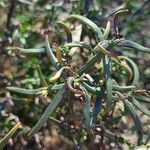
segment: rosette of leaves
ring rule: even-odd
[[[48,40],[48,36],[45,37],[45,48],[31,49],[24,49],[19,47],[9,48],[11,50],[16,50],[22,53],[30,54],[33,53],[46,53],[49,59],[51,65],[56,68],[57,71],[55,75],[49,79],[49,83],[46,82],[41,72],[40,67],[38,67],[38,71],[43,87],[37,89],[31,90],[14,87],[7,87],[8,90],[12,92],[26,94],[40,94],[45,96],[49,93],[54,90],[58,90],[37,123],[31,130],[28,134],[28,138],[32,136],[40,130],[50,117],[51,115],[63,100],[64,102],[66,98],[69,91],[75,95],[77,95],[83,102],[83,115],[86,129],[88,134],[93,135],[94,133],[95,125],[100,125],[102,131],[104,136],[113,141],[117,141],[119,143],[125,143],[130,145],[128,146],[132,146],[128,140],[114,133],[113,126],[117,124],[123,116],[128,115],[132,118],[135,125],[135,131],[137,131],[138,139],[138,145],[146,141],[143,141],[143,135],[144,133],[141,121],[137,114],[136,109],[137,107],[144,115],[150,116],[150,111],[142,103],[150,103],[149,96],[150,98],[148,91],[144,90],[140,90],[139,85],[139,78],[140,76],[138,68],[134,61],[128,57],[120,55],[115,54],[115,49],[121,49],[125,50],[128,49],[146,53],[150,54],[150,49],[138,44],[138,43],[128,40],[122,37],[119,33],[118,25],[118,21],[119,15],[128,11],[126,10],[121,10],[116,13],[114,18],[114,22],[115,36],[113,39],[108,39],[109,34],[111,25],[109,20],[107,23],[106,28],[102,30],[102,29],[89,19],[79,15],[72,15],[67,18],[66,21],[71,20],[76,20],[80,22],[85,25],[93,31],[96,35],[96,43],[95,47],[91,48],[91,46],[83,42],[73,42],[71,32],[69,28],[66,24],[62,22],[58,22],[59,26],[64,29],[67,35],[67,42],[59,47],[56,43],[51,49]],[[82,67],[74,69],[70,65],[68,53],[72,47],[78,47],[82,49],[87,49],[90,53],[92,57],[86,61]],[[125,75],[120,77],[126,78],[122,83],[118,83],[112,74],[117,74],[119,79],[121,74],[125,73]],[[114,115],[119,103],[121,103],[121,106],[119,106],[119,115],[114,117]],[[60,78],[62,78],[63,83],[59,84],[51,84]],[[95,97],[94,105],[91,109],[91,97],[93,94]],[[99,64],[99,68],[94,67],[96,63]],[[60,122],[53,119],[56,123],[60,123]],[[95,71],[90,71],[93,69]]]

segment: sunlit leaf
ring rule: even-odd
[[[55,42],[53,45],[56,50],[56,56],[60,64],[64,64],[64,62],[62,58],[62,53],[60,48]]]
[[[17,129],[19,129],[21,127],[21,123],[19,121],[5,136],[5,137],[0,140],[0,149],[2,150],[9,140],[11,137],[12,139],[12,136],[16,133]]]
[[[104,39],[107,39],[110,31],[110,27],[111,27],[110,21],[108,21],[105,29],[104,35]]]
[[[38,48],[26,49],[19,47],[7,47],[6,49],[8,50],[17,51],[24,54],[31,54],[34,53],[32,54],[36,53],[34,54],[39,53],[45,53],[45,48]]]
[[[95,35],[96,33],[100,42],[103,38],[103,35],[99,27],[93,22],[87,18],[79,15],[71,15],[66,19],[68,20],[72,19],[76,19],[85,24],[89,26],[90,26],[90,27],[95,33]]]
[[[72,42],[72,37],[71,30],[69,28],[64,22],[58,21],[57,23],[59,26],[60,27],[64,29],[67,35],[67,40],[68,44],[70,42]]]
[[[63,67],[58,71],[57,71],[55,75],[48,80],[51,82],[52,82],[58,79],[58,77],[59,79],[61,75],[65,69],[67,69],[71,71],[70,67],[65,66],[67,67]],[[73,72],[72,71],[72,73],[73,73]]]
[[[13,87],[6,87],[6,89],[12,92],[17,93],[29,95],[39,94],[38,93],[43,91],[48,89],[46,88],[48,87],[37,88],[39,89],[33,89],[33,90],[21,88]]]
[[[46,53],[52,65],[58,69],[59,67],[58,61],[56,57],[55,57],[49,44],[48,37],[47,35],[45,38],[46,49]]]

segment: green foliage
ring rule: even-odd
[[[130,148],[134,148],[136,146],[130,141],[116,134],[115,128],[119,123],[123,123],[125,122],[121,119],[129,115],[133,121],[138,137],[137,144],[145,144],[143,138],[144,133],[142,123],[137,113],[137,109],[147,116],[150,116],[150,112],[144,105],[140,105],[140,103],[150,103],[148,91],[138,92],[139,88],[139,81],[140,75],[139,70],[135,62],[130,58],[124,55],[124,53],[119,50],[127,51],[129,49],[138,52],[150,53],[150,49],[130,40],[121,37],[118,27],[119,20],[116,21],[116,16],[120,16],[122,14],[123,10],[116,12],[114,19],[115,35],[110,37],[111,29],[110,23],[108,20],[106,27],[101,28],[91,20],[83,16],[77,15],[71,15],[63,22],[58,22],[58,26],[64,29],[67,36],[66,42],[60,45],[54,44],[54,46],[50,46],[48,35],[45,35],[45,44],[40,48],[28,49],[17,47],[7,47],[7,50],[24,55],[28,55],[30,58],[28,64],[23,64],[24,68],[33,70],[37,69],[38,77],[40,80],[41,87],[34,89],[27,89],[15,87],[7,87],[6,89],[13,93],[31,96],[32,95],[39,95],[46,98],[51,97],[50,102],[36,124],[25,136],[29,138],[33,136],[40,131],[49,118],[61,127],[63,126],[62,130],[70,129],[69,126],[62,125],[60,121],[51,117],[52,114],[57,116],[58,107],[62,108],[61,113],[65,113],[63,105],[72,109],[67,115],[68,124],[73,121],[75,126],[80,123],[75,118],[76,113],[73,107],[76,102],[76,98],[81,103],[82,109],[82,119],[83,125],[80,124],[80,128],[74,129],[77,133],[79,131],[80,139],[76,138],[72,133],[69,133],[69,138],[71,135],[71,139],[75,144],[82,143],[87,140],[89,135],[92,137],[96,135],[96,126],[99,125],[101,130],[101,138],[103,136],[112,141],[119,143],[127,144]],[[82,26],[89,32],[92,31],[96,36],[95,44],[90,45],[82,41],[78,42],[74,42],[73,40],[71,31],[69,26],[65,23],[69,21],[77,21],[86,26]],[[20,32],[17,36],[22,44],[26,44],[30,35],[26,32],[33,29],[29,22],[33,17],[33,12],[29,14],[19,15],[17,17],[21,24],[19,28]],[[90,55],[85,57],[84,63],[80,66],[74,67],[72,66],[73,56],[70,56],[70,51],[75,47],[79,48],[84,52],[86,49]],[[41,70],[38,59],[34,58],[37,54],[44,54],[46,55],[50,65],[48,68],[46,65],[46,71],[50,73],[49,83],[47,77]],[[10,131],[0,142],[0,147],[4,147],[7,142],[14,134]],[[76,7],[77,14],[82,14],[82,8],[84,4],[81,0],[78,9]],[[93,16],[97,16],[99,11],[96,10],[89,13],[90,18],[96,18]],[[58,8],[52,5],[51,9],[46,11],[45,14]],[[53,15],[51,24],[56,24],[56,17]],[[36,80],[36,83],[28,81],[33,85],[39,86]],[[118,50],[121,54],[118,56],[117,52]],[[118,103],[122,103],[122,106],[118,106]],[[97,69],[95,64],[100,65]],[[131,25],[133,29],[136,27]],[[73,118],[69,118],[69,116],[73,116]],[[21,130],[25,130],[23,126]],[[23,134],[21,131],[19,136]],[[44,5],[41,0],[41,5]],[[49,68],[53,68],[50,71]],[[120,114],[118,116],[118,110]],[[31,57],[30,55],[35,54]]]
[[[85,125],[90,133],[91,128],[90,130],[90,119],[89,112],[90,102],[87,97],[89,97],[87,92],[85,92],[85,91],[81,85],[77,84],[79,80],[75,77],[73,72],[71,68],[66,68],[70,73],[70,77],[69,77],[67,77],[62,71],[59,77],[62,73],[62,77],[68,82],[67,86],[70,91],[76,94],[80,94],[83,99],[85,104],[83,112],[83,114],[85,118]],[[106,101],[106,108],[103,108],[105,113],[106,109],[108,114],[111,109],[112,109],[112,105],[114,104],[112,97],[112,93],[114,93],[118,91],[113,90],[115,91],[112,92],[112,81],[110,69],[111,69],[111,65],[109,65],[108,60],[108,56],[110,61],[112,57],[115,59],[117,58],[112,55],[111,55],[107,52],[101,44],[100,52],[99,50],[96,55],[100,53],[103,53],[100,55],[106,55],[102,57],[104,61],[102,62],[104,65],[104,73],[106,84],[106,96],[107,94]],[[29,136],[31,136],[35,134],[42,127],[49,117],[50,115],[55,109],[62,99],[63,98],[61,98],[64,92],[62,94],[62,89],[57,93],[52,101],[49,105],[39,121],[34,128],[30,131]],[[128,100],[124,100],[125,105],[125,109],[126,107],[128,113],[132,116],[135,123],[135,125],[138,129],[138,132],[140,132],[140,134],[143,134],[142,127],[141,123],[132,105]],[[80,16],[75,15],[68,18],[73,18],[78,19],[82,22],[83,22],[92,27],[95,33],[100,37],[99,40],[103,39],[102,38],[102,34],[101,31],[97,31],[99,30],[96,24],[81,16]],[[48,43],[48,39],[46,36],[46,52],[52,65],[56,68],[61,68],[58,66],[60,66],[57,59],[54,55]],[[130,41],[125,45],[123,44],[119,44],[124,42],[124,39],[119,39],[118,45],[124,47],[128,46],[130,49],[130,47],[138,50],[144,50],[143,51],[148,53],[149,49],[144,47],[143,48],[141,49],[142,46],[139,45],[134,42]],[[138,81],[139,75],[138,71],[135,66],[135,65],[129,58],[121,56],[118,57],[120,63],[122,58],[130,62],[133,67],[133,85],[138,85]],[[26,94],[31,94],[40,93],[44,95],[44,93],[39,91],[41,89],[35,90],[27,90],[16,88],[10,87],[6,89],[16,92]],[[142,135],[140,135],[139,140],[140,142],[142,139]],[[72,82],[75,82],[74,87],[72,87]],[[41,80],[43,81],[43,77],[40,75],[41,76]],[[134,104],[137,104],[135,100],[134,99]],[[73,79],[69,81],[70,78],[71,76],[72,78]],[[95,64],[98,61],[94,61]],[[128,98],[126,97],[122,96],[126,99]],[[43,90],[47,90],[45,89],[41,88]],[[32,51],[28,51],[31,52],[32,54]],[[86,69],[85,72],[83,73],[86,73]]]

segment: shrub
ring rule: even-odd
[[[140,45],[132,41],[126,39],[120,35],[118,27],[118,18],[120,14],[127,12],[127,10],[121,10],[116,13],[114,19],[114,28],[115,34],[112,39],[108,39],[111,27],[110,21],[108,21],[105,29],[99,27],[89,19],[79,15],[71,15],[63,22],[58,22],[58,25],[63,28],[67,35],[67,42],[59,46],[55,43],[51,49],[48,40],[48,35],[45,36],[45,47],[36,49],[25,49],[18,47],[9,47],[8,50],[18,50],[19,53],[28,54],[35,53],[33,54],[45,53],[49,59],[50,63],[57,71],[54,71],[55,75],[50,78],[48,83],[45,79],[39,66],[37,68],[40,79],[43,86],[37,89],[32,90],[14,87],[7,87],[7,90],[16,93],[31,95],[42,95],[45,97],[50,94],[55,93],[51,101],[35,126],[29,131],[27,131],[27,137],[31,137],[40,130],[49,118],[57,124],[64,130],[70,131],[70,136],[73,137],[73,132],[80,133],[81,139],[76,139],[78,144],[84,141],[89,137],[95,136],[99,126],[101,133],[101,141],[104,137],[118,143],[126,143],[130,148],[135,146],[132,142],[115,133],[117,127],[120,122],[124,122],[128,115],[133,119],[134,127],[132,130],[137,132],[138,137],[137,141],[138,145],[147,143],[147,140],[143,140],[144,129],[141,120],[137,114],[137,109],[147,116],[150,116],[150,111],[142,104],[150,102],[148,92],[148,91],[139,88],[139,80],[140,76],[138,68],[135,62],[130,58],[126,56],[117,54],[118,52],[124,51],[127,49],[138,51],[146,53],[150,53],[150,49]],[[72,34],[65,21],[76,20],[84,24],[87,30],[91,29],[96,35],[96,45],[91,46],[81,41],[77,42],[72,42]],[[52,114],[63,100],[63,104],[70,108],[69,116],[73,114],[74,118],[69,117],[73,120],[74,126],[74,131],[72,129],[69,120],[67,125],[60,121],[50,116]],[[78,54],[71,55],[70,52],[73,47],[79,47],[83,52],[88,51],[87,55],[83,64],[79,61],[80,59],[75,60],[75,66],[72,62],[74,56]],[[76,113],[73,106],[76,105],[76,101],[79,101],[82,108],[82,120],[84,124],[80,123],[75,120]],[[1,147],[3,147],[7,141],[13,134],[12,134],[11,130],[0,142]],[[81,130],[77,128],[77,124],[80,125]],[[8,135],[11,133],[11,136]]]

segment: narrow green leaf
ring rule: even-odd
[[[129,147],[129,149],[134,149],[135,145],[135,144],[129,142],[129,140],[124,138],[121,136],[119,136],[119,135],[112,132],[108,130],[104,130],[104,135],[109,139],[112,141],[116,142],[114,143],[118,143],[127,144]]]
[[[6,87],[6,89],[12,92],[23,94],[30,95],[39,94],[37,93],[44,91],[42,90],[47,90],[47,87],[37,88],[39,89],[32,89],[34,90],[20,88],[14,87]]]
[[[47,35],[45,38],[46,49],[46,53],[51,63],[55,68],[59,69],[59,64],[57,59],[53,53],[51,48],[49,44],[48,37]]]
[[[50,86],[50,90],[58,90],[62,88],[65,84],[66,83],[60,83],[62,84],[57,84],[52,86],[51,88]]]
[[[96,93],[96,98],[93,112],[91,120],[91,125],[95,123],[99,113],[100,113],[100,112],[102,108],[102,104],[101,100],[102,96],[101,98],[101,93],[99,92]]]
[[[62,53],[60,48],[55,42],[53,45],[56,50],[56,55],[58,62],[62,65],[64,65],[64,62],[62,58]]]
[[[107,109],[108,107],[109,106],[110,106],[112,102],[112,87],[113,89],[112,82],[111,72],[110,65],[111,61],[109,60],[108,56],[105,56],[103,59],[104,74],[105,75],[106,85],[107,97],[106,101],[107,100],[106,104],[107,102],[106,106],[107,104]]]
[[[100,62],[102,57],[105,55],[113,55],[113,53],[111,53],[105,49],[105,47],[109,47],[109,49],[115,46],[115,45],[114,43],[107,40],[105,40],[103,41],[98,43],[95,47],[93,51],[93,52],[97,52],[96,55],[95,55],[89,60],[88,61],[82,68],[78,70],[78,74],[81,75],[84,73],[86,73],[91,67],[92,66],[96,63]],[[112,56],[112,60],[114,58],[116,58],[116,56]],[[115,43],[117,42],[119,41],[115,41]]]
[[[141,96],[134,96],[134,98],[135,98],[139,101],[145,103],[150,103],[150,98],[149,97]]]
[[[123,4],[121,5],[120,5],[114,8],[107,11],[105,15],[104,13],[104,17],[107,18],[110,16],[112,16],[112,15],[120,10],[125,9],[126,5],[127,4]]]
[[[112,132],[108,130],[104,130],[104,135],[109,139],[112,141],[117,142],[124,143],[125,142],[124,138],[116,134],[115,134]]]
[[[116,35],[119,35],[119,19],[118,19],[121,14],[121,16],[127,13],[128,12],[130,11],[127,9],[122,9],[120,10],[119,10],[115,13],[114,18],[114,30]]]
[[[67,43],[72,42],[72,34],[70,29],[69,28],[64,22],[58,21],[57,23],[59,26],[60,27],[64,29],[67,35]]]
[[[90,47],[91,46],[85,43],[73,42],[75,43],[66,43],[62,46],[64,47],[68,47],[71,48],[75,47],[84,48],[90,51],[92,51],[92,48]]]
[[[150,53],[150,48],[145,47],[135,42],[128,40],[123,40],[117,44],[119,45],[117,46],[124,47],[137,50],[142,52],[149,53]]]
[[[122,101],[124,102],[124,106],[128,114],[130,114],[130,115],[132,118],[134,122],[138,135],[139,135],[138,139],[138,143],[142,141],[143,135],[143,131],[142,124],[139,117],[138,116],[133,106],[133,104],[126,99],[127,100]]]
[[[101,57],[102,57],[99,52],[98,54],[94,55],[82,68],[78,70],[78,74],[81,75],[84,73],[86,73],[88,70],[89,72],[89,70],[96,62],[100,62],[101,61]]]
[[[85,124],[88,131],[89,133],[90,131],[90,96],[84,87],[84,91],[85,95],[84,93],[85,99],[85,104],[83,112],[83,115],[85,120]]]
[[[95,52],[100,52],[101,54],[105,54],[106,55],[111,53],[104,48],[108,46],[108,43],[107,45],[104,43],[100,42],[95,46],[94,51]],[[101,45],[101,43],[102,43],[102,44]]]
[[[56,81],[59,77],[60,79],[60,77],[63,72],[63,71],[67,69],[67,70],[71,71],[70,67],[64,66],[66,67],[63,67],[59,70],[58,70],[54,76],[49,79],[50,82]],[[72,71],[72,73],[73,73],[73,72]]]
[[[72,19],[76,19],[83,23],[87,25],[97,34],[98,38],[99,42],[100,41],[103,39],[103,35],[99,27],[93,22],[87,18],[79,15],[72,15],[68,17],[67,20]]]
[[[16,132],[18,128],[20,128],[21,125],[19,121],[5,136],[4,138],[0,140],[0,150],[2,150],[9,140]]]
[[[106,42],[103,41],[98,43],[95,47],[94,50],[94,52],[97,52],[101,54],[102,55],[106,55],[110,57],[108,58],[113,58],[118,60],[119,61],[120,61],[115,53],[109,52],[111,51],[106,50],[106,48],[110,47],[111,44],[113,47],[112,43],[110,43],[108,44],[107,40],[105,40]]]
[[[150,112],[147,108],[142,105],[141,106],[141,102],[140,104],[133,96],[132,98],[132,102],[134,105],[135,106],[144,114],[150,117]]]
[[[111,25],[110,21],[108,21],[106,27],[105,31],[104,32],[104,39],[107,39],[109,34]]]
[[[136,87],[131,85],[132,86],[125,86],[113,85],[113,90],[121,91],[122,92],[126,92],[133,89],[136,89]]]
[[[96,93],[96,92],[101,90],[100,87],[97,87],[91,86],[85,82],[82,83],[83,87],[87,88],[85,89],[92,93]]]
[[[38,64],[37,69],[37,71],[42,84],[42,85],[47,87],[48,86],[42,73],[40,66]]]
[[[134,77],[133,78],[132,85],[137,86],[139,83],[139,70],[137,66],[130,58],[124,56],[120,56],[117,58],[122,59],[123,59],[130,63],[132,68],[133,68]]]
[[[35,48],[31,49],[26,49],[19,47],[8,47],[5,49],[10,50],[19,51],[20,53],[29,54],[34,53],[32,54],[37,53],[45,53],[45,48],[37,48],[33,49]]]
[[[56,95],[55,95],[53,99],[48,106],[45,111],[42,115],[38,122],[37,123],[32,129],[28,135],[30,137],[32,137],[35,133],[39,131],[49,118],[50,116],[54,111],[59,104],[62,100],[66,91],[66,87],[64,85],[64,87],[60,89]]]

